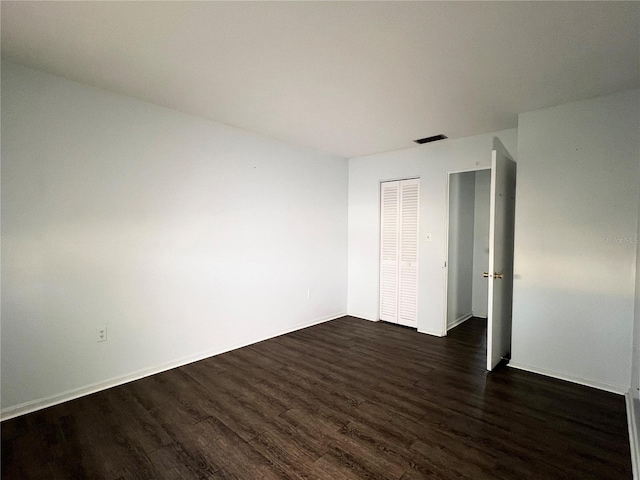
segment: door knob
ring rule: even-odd
[[[488,278],[489,277],[489,273],[487,272],[483,272],[483,276],[484,278]]]
[[[496,279],[503,279],[503,274],[501,273],[496,273],[494,272],[493,278]]]

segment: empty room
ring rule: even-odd
[[[288,2],[70,2],[1,1],[1,291],[0,366],[1,478],[6,479],[249,479],[640,479],[640,2],[424,2],[420,1]]]

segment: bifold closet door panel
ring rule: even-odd
[[[397,181],[381,183],[381,235],[380,258],[380,319],[413,327],[417,326],[418,239],[419,197],[419,179]]]
[[[381,184],[381,215],[380,278],[380,319],[396,323],[398,319],[398,308],[399,274],[398,270],[399,250],[399,230],[400,186],[399,182],[386,182]]]
[[[418,229],[419,207],[419,179],[402,181],[400,185],[400,226],[399,297],[398,323],[408,326],[417,327],[418,266]]]

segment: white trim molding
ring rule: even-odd
[[[640,430],[640,399],[638,389],[632,387],[625,395],[625,401],[626,405],[631,457],[632,463],[633,478],[636,480],[640,480],[640,440],[639,436]]]
[[[228,348],[212,351],[203,352],[176,360],[165,364],[144,369],[122,376],[116,377],[100,382],[65,391],[55,395],[34,400],[3,409],[0,413],[0,421],[3,421],[59,404],[146,377],[214,356],[247,346],[282,335],[346,316],[346,313],[339,313],[315,319],[275,333],[265,338],[254,340]]]
[[[513,361],[508,362],[508,366],[513,368],[547,376],[558,379],[602,390],[621,395],[623,395],[628,391],[628,386],[620,386],[597,382],[579,377],[566,374],[518,363]]]
[[[454,328],[465,322],[467,320],[471,318],[472,318],[473,314],[472,313],[468,313],[461,316],[456,319],[452,324],[447,327],[447,331],[449,331]]]
[[[417,328],[417,332],[422,334],[426,334],[438,337],[442,337],[446,336],[446,332],[431,331],[424,329]]]
[[[365,320],[373,322],[377,322],[381,320],[366,315],[362,315],[355,313],[348,313],[345,315],[350,316],[356,318]]]

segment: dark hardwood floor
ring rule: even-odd
[[[2,478],[11,479],[173,479],[222,478],[257,479],[296,478],[319,479],[631,479],[631,469],[624,397],[504,367],[492,373],[485,372],[485,321],[473,318],[454,330],[445,338],[435,338],[398,326],[344,317],[21,417],[2,423]]]

